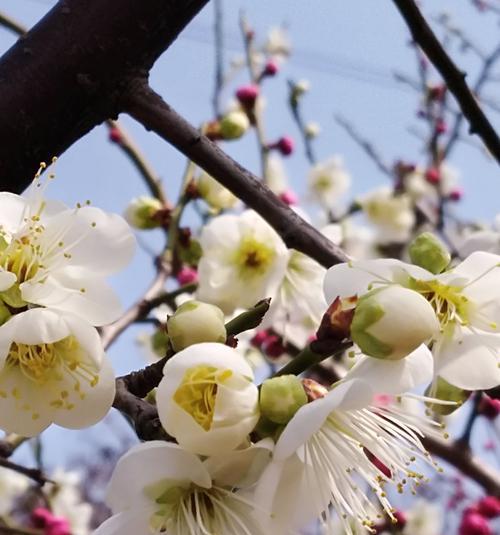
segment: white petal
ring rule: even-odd
[[[23,218],[28,215],[28,209],[27,202],[22,196],[7,192],[0,192],[0,228],[13,235],[23,224]]]
[[[375,393],[397,395],[408,391],[424,383],[431,381],[433,376],[433,362],[432,353],[423,343],[420,347],[404,358],[399,360],[385,360],[364,356],[358,362],[345,376],[344,380],[357,379],[362,379],[368,382]]]
[[[39,308],[34,308],[13,316],[3,325],[0,328],[0,339],[2,342],[7,341],[9,349],[12,341],[28,345],[47,343],[47,344],[55,342],[69,336],[71,332],[69,327],[63,316],[57,311]]]
[[[136,508],[132,511],[128,511],[117,514],[108,519],[97,528],[93,533],[93,535],[144,535],[150,531],[149,524],[149,518],[154,512],[154,508],[152,507],[140,509]]]
[[[404,285],[408,282],[408,276],[424,280],[427,280],[435,277],[429,272],[416,266],[393,259],[377,259],[373,260],[359,261],[347,263],[343,263],[332,267],[327,271],[324,282],[324,287],[325,297],[328,303],[332,303],[338,296],[343,297],[347,297],[355,295],[362,295],[371,289],[371,284],[377,283],[375,285],[397,283]]]
[[[324,397],[309,403],[301,407],[286,426],[275,446],[274,459],[278,461],[285,460],[297,451],[313,434],[319,430],[330,413],[336,409],[351,410],[366,407],[371,403],[374,393],[366,381],[355,379],[346,382],[342,382],[336,386]]]
[[[466,390],[475,390],[492,388],[500,385],[500,372],[498,356],[500,352],[500,335],[483,333],[479,334],[467,333],[462,337],[456,335],[452,340],[442,343],[435,354],[436,375],[440,376],[451,384]]]
[[[209,457],[204,462],[204,464],[216,484],[220,486],[243,488],[251,486],[255,483],[270,460],[274,444],[271,438],[267,438],[256,443],[247,448]]]
[[[66,269],[51,273],[42,283],[27,281],[21,285],[22,296],[25,301],[63,311],[72,313],[84,319],[93,325],[99,326],[111,323],[121,315],[122,309],[120,301],[112,288],[101,277],[90,277],[79,269]]]
[[[98,422],[104,418],[111,408],[115,395],[115,375],[109,360],[105,358],[102,363],[102,366],[99,372],[99,379],[97,385],[93,386],[83,381],[81,383],[80,394],[85,395],[84,400],[69,389],[70,395],[68,401],[73,401],[74,406],[71,410],[65,409],[59,409],[54,412],[53,419],[54,423],[66,428],[73,429],[82,429],[90,426]]]
[[[78,209],[69,209],[48,219],[45,225],[45,230],[42,236],[43,243],[48,244],[61,241],[65,244],[61,251],[71,253],[71,266],[84,268],[95,275],[107,275],[121,270],[130,262],[135,251],[135,239],[126,221],[119,215],[106,212],[95,207],[85,206]],[[65,231],[61,237],[61,228]]]
[[[7,271],[2,268],[0,268],[0,291],[4,291],[8,289],[16,282],[17,278],[15,274]]]
[[[178,481],[182,484],[192,482],[201,487],[206,488],[211,488],[211,478],[206,468],[197,456],[182,449],[178,445],[161,441],[153,441],[136,445],[120,458],[109,483],[106,501],[115,513],[130,508],[144,507],[151,502],[144,493],[145,487],[164,480]]]
[[[457,266],[452,269],[451,272],[467,279],[474,279],[481,276],[488,270],[495,266],[500,264],[500,256],[495,254],[479,251],[473,253]]]

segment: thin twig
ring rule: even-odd
[[[5,14],[0,12],[0,25],[8,29],[17,35],[22,35],[27,32],[27,28],[21,24]]]
[[[414,0],[392,0],[405,20],[415,41],[422,49],[446,82],[448,88],[455,97],[463,113],[468,120],[470,126],[469,130],[471,134],[477,134],[483,141],[496,160],[500,163],[500,139],[495,130],[481,109],[465,81],[466,74],[459,69],[448,55],[438,40],[422,15]]]
[[[224,43],[223,20],[224,11],[223,8],[223,0],[214,0],[214,26],[215,48],[215,81],[212,102],[214,113],[217,118],[221,118],[221,95],[224,84]]]
[[[40,469],[36,468],[28,468],[18,464],[10,461],[0,456],[0,466],[24,475],[37,483],[42,486],[47,482],[51,482],[51,480],[46,477]]]
[[[348,261],[347,255],[339,248],[303,219],[278,198],[250,172],[241,166],[225,153],[214,143],[204,136],[171,108],[161,97],[145,84],[140,82],[130,93],[126,105],[128,113],[147,128],[154,131],[164,139],[173,145],[263,217],[278,233],[289,248],[295,249],[309,256],[325,267]]]
[[[289,91],[289,103],[291,112],[302,138],[306,157],[311,165],[315,165],[316,161],[311,135],[310,137],[307,132],[306,126],[302,116],[302,112],[300,106],[301,99],[294,98],[294,89],[297,85],[291,80],[288,81]]]

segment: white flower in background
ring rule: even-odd
[[[350,219],[345,219],[341,225],[341,238],[339,242],[335,242],[353,259],[360,260],[375,258],[379,256],[376,243],[376,234],[373,228],[357,224]]]
[[[66,471],[61,468],[57,468],[51,476],[51,480],[55,482],[48,495],[51,511],[56,516],[65,518],[68,522],[71,528],[71,535],[88,535],[91,531],[90,525],[93,512],[92,506],[82,500],[80,488],[81,480],[81,475],[75,471]]]
[[[339,201],[349,188],[351,183],[351,177],[344,168],[341,157],[335,156],[325,161],[318,163],[312,167],[309,172],[308,179],[309,189],[312,197],[318,202],[328,209],[334,208],[339,205]]]
[[[30,480],[24,475],[18,473],[13,470],[2,467],[0,467],[0,517],[4,517],[10,513],[15,505],[17,500],[27,491],[30,486]]]
[[[292,50],[291,43],[288,33],[284,27],[275,27],[270,29],[264,48],[265,53],[276,58],[276,59],[283,60],[289,56]]]
[[[461,257],[466,257],[472,253],[478,251],[491,252],[489,253],[500,254],[500,214],[495,217],[494,223],[491,228],[484,228],[470,232],[460,239],[464,240],[458,247],[459,252]]]
[[[407,240],[415,223],[415,216],[412,202],[410,197],[405,194],[395,195],[390,187],[383,187],[374,191],[359,201],[366,216],[371,223],[376,226],[378,233],[378,240],[380,243],[401,242]]]
[[[199,193],[203,199],[214,211],[218,212],[222,210],[233,208],[239,203],[239,199],[235,196],[226,188],[211,176],[205,172],[203,172],[198,179],[197,186]]]
[[[225,214],[215,218],[203,228],[200,239],[203,253],[198,267],[199,283],[197,298],[201,301],[219,306],[227,315],[237,308],[249,308],[263,298],[274,296],[284,276],[289,255],[287,248],[277,233],[255,212],[248,210],[239,215]]]
[[[326,395],[301,407],[286,426],[276,443],[272,462],[268,465],[258,483],[255,496],[259,506],[271,508],[271,516],[268,520],[268,532],[281,534],[296,530],[315,518],[319,519],[332,534],[330,507],[337,513],[346,532],[351,534],[350,521],[369,528],[376,523],[379,510],[370,500],[372,491],[387,514],[392,517],[393,511],[386,494],[386,487],[392,483],[401,490],[413,480],[419,482],[423,476],[409,468],[417,458],[427,460],[427,454],[419,439],[419,419],[406,413],[396,406],[373,407],[374,392],[383,392],[396,379],[400,394],[414,387],[432,376],[432,359],[429,354],[422,353],[413,357],[413,373],[408,373],[408,368],[400,375],[367,377],[367,381],[347,378],[335,386]]]
[[[417,201],[425,197],[429,197],[433,198],[436,197],[436,187],[431,184],[426,178],[424,169],[420,167],[416,167],[413,171],[406,173],[403,178],[404,191],[415,201]]]
[[[406,523],[403,531],[403,535],[441,535],[443,532],[443,517],[441,507],[423,499],[419,499],[414,504],[410,510],[406,511]]]
[[[75,316],[44,308],[35,308],[16,315],[0,327],[0,428],[28,437],[37,435],[52,423],[74,429],[87,427],[101,420],[111,407],[115,390],[114,374],[102,348],[101,340],[96,330],[86,322]]]
[[[36,195],[26,199],[10,193],[0,193],[0,292],[0,299],[13,308],[22,308],[29,304],[44,306],[75,314],[95,325],[103,325],[116,319],[122,311],[118,298],[106,282],[104,277],[122,269],[131,259],[135,246],[135,240],[126,222],[119,216],[88,206],[71,209],[59,203],[45,200]]]
[[[235,350],[222,344],[212,343],[203,343],[190,346],[168,360],[164,369],[164,376],[158,387],[156,397],[159,416],[163,427],[186,450],[203,455],[211,455],[234,450],[244,442],[257,423],[259,417],[257,388],[252,382],[254,373],[244,357]]]
[[[149,533],[167,533],[173,535],[267,535],[257,522],[257,518],[250,499],[243,492],[255,482],[269,458],[272,447],[272,440],[266,440],[246,449],[202,461],[199,457],[174,444],[156,441],[139,444],[133,448],[120,459],[114,472],[108,488],[107,501],[114,514],[95,531],[95,535],[135,535]]]
[[[443,196],[448,196],[456,189],[459,184],[460,176],[458,170],[447,163],[442,163],[439,168],[440,176],[440,191]]]
[[[435,372],[449,383],[465,390],[473,390],[491,388],[500,384],[499,352],[500,348],[500,256],[477,251],[457,266],[437,275],[417,266],[392,259],[372,260],[340,264],[329,269],[325,278],[324,288],[327,302],[331,303],[337,297],[362,296],[373,289],[398,285],[417,292],[427,300],[434,310],[440,326],[438,333],[432,337],[432,352],[434,356]]]
[[[288,177],[287,177],[282,158],[273,153],[270,153],[266,160],[266,182],[270,189],[278,196],[288,190]]]

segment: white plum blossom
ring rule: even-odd
[[[270,28],[264,48],[264,52],[269,55],[274,57],[275,59],[282,60],[287,58],[291,52],[291,42],[288,34],[285,28],[281,26],[276,26],[278,27]]]
[[[197,298],[201,301],[219,306],[227,315],[237,308],[249,308],[262,299],[274,295],[283,278],[289,257],[289,253],[285,245],[274,229],[253,211],[248,210],[239,215],[225,214],[215,218],[203,228],[200,240],[203,253],[198,267],[199,283]]]
[[[439,323],[439,331],[431,338],[430,345],[434,358],[436,376],[440,376],[449,383],[465,390],[491,388],[500,384],[499,352],[500,348],[500,256],[477,251],[455,267],[436,275],[420,267],[392,259],[370,260],[340,264],[329,269],[325,278],[324,286],[326,299],[330,304],[337,297],[362,296],[373,289],[398,285],[416,292],[425,298],[433,308]]]
[[[222,344],[214,343],[202,343],[193,345],[181,351],[168,360],[164,368],[164,376],[157,389],[156,398],[160,421],[167,432],[174,437],[184,449],[202,455],[212,455],[233,450],[245,442],[249,434],[254,428],[259,418],[257,387],[253,383],[253,371],[243,356],[234,349]]]
[[[389,377],[379,374],[368,381],[349,376],[335,386],[324,396],[301,407],[287,424],[276,443],[272,462],[268,465],[258,483],[255,496],[258,505],[269,507],[268,532],[280,534],[295,532],[315,518],[319,519],[328,534],[335,534],[329,508],[336,512],[348,534],[352,533],[351,522],[370,528],[377,522],[378,509],[370,500],[367,491],[373,492],[383,509],[392,518],[393,510],[388,500],[385,487],[393,483],[400,491],[413,480],[418,482],[424,477],[410,468],[416,459],[427,460],[428,456],[420,440],[420,420],[395,406],[375,407],[374,402],[375,392],[384,392],[388,384],[393,390],[395,380],[400,394],[429,379],[432,374],[432,357],[427,353],[421,352],[410,357],[413,361],[411,368],[406,364],[400,367],[401,374],[391,372]]]
[[[115,393],[114,375],[110,364],[104,353],[99,335],[95,329],[77,316],[43,308],[35,308],[15,315],[0,327],[0,428],[28,437],[37,435],[52,423],[73,429],[87,427],[101,420],[110,409]]]
[[[30,480],[24,475],[22,475],[11,469],[0,467],[0,517],[4,517],[10,513],[16,502],[28,489],[30,486]]]
[[[337,207],[342,196],[346,193],[350,186],[351,182],[351,177],[343,167],[343,163],[341,158],[336,155],[325,161],[315,164],[311,169],[308,176],[309,189],[312,197],[326,208],[331,209]]]
[[[387,187],[383,187],[376,190],[358,201],[368,219],[377,229],[378,233],[378,240],[380,243],[401,242],[407,240],[415,223],[415,217],[412,200],[407,194],[401,194],[395,195],[391,188]]]
[[[123,268],[131,259],[135,246],[135,240],[126,222],[121,217],[90,206],[83,206],[72,209],[60,203],[46,200],[34,193],[26,198],[6,192],[0,194],[0,299],[12,308],[23,308],[28,304],[48,307],[75,314],[96,326],[107,324],[116,319],[122,311],[118,298],[106,282],[105,277]]]
[[[254,484],[269,459],[273,441],[267,439],[248,448],[204,460],[174,444],[158,441],[152,441],[135,446],[120,459],[114,472],[108,488],[107,501],[114,514],[95,531],[95,535],[135,535],[149,533],[167,533],[171,535],[205,535],[209,534],[226,535],[267,535],[259,524],[251,499],[245,491]]]
[[[217,213],[223,210],[233,208],[241,201],[226,188],[206,172],[203,172],[198,179],[197,186],[198,192],[206,203]]]

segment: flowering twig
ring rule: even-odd
[[[289,103],[291,112],[302,138],[306,157],[311,165],[314,165],[316,162],[311,135],[308,134],[307,129],[302,116],[302,112],[300,106],[301,99],[295,98],[296,84],[291,80],[288,81],[289,91]]]
[[[121,124],[117,121],[109,120],[105,122],[109,128],[111,138],[122,150],[129,158],[132,163],[140,173],[152,195],[160,201],[166,208],[171,207],[164,191],[159,177],[131,137]]]
[[[271,299],[269,298],[260,301],[252,308],[242,313],[226,324],[226,332],[228,336],[234,336],[242,332],[258,327],[262,321],[264,316],[268,310],[270,306]]]
[[[477,134],[483,141],[496,160],[500,163],[500,139],[495,130],[479,106],[473,94],[465,82],[465,73],[460,71],[448,55],[438,40],[422,15],[414,0],[392,0],[405,20],[415,41],[422,49],[446,82],[448,88],[455,97],[464,115],[469,120],[470,134]]]
[[[42,486],[47,482],[53,482],[45,476],[42,471],[37,468],[28,468],[13,462],[12,462],[5,458],[0,457],[0,466],[16,472],[22,474],[31,479],[41,486]],[[1,527],[0,532],[1,534]]]
[[[129,94],[126,106],[128,113],[147,128],[154,131],[164,139],[173,145],[263,217],[277,231],[289,248],[293,248],[313,258],[326,267],[349,260],[347,255],[312,226],[306,222],[276,196],[251,173],[226,154],[214,143],[204,136],[171,108],[163,99],[144,83],[134,87]]]

